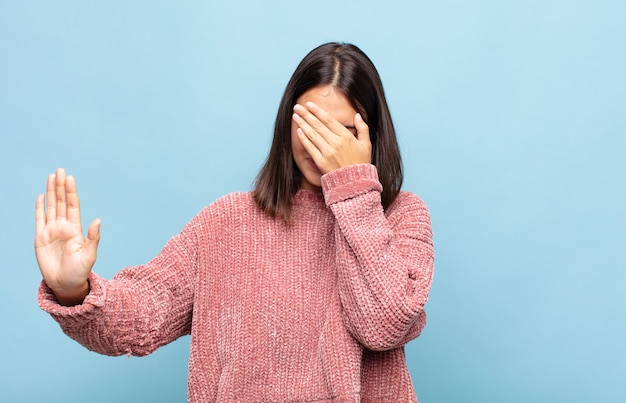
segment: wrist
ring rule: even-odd
[[[60,304],[64,306],[71,306],[78,305],[82,304],[85,298],[89,294],[90,288],[89,282],[87,279],[82,285],[75,289],[71,290],[53,290],[55,296]]]

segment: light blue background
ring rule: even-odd
[[[435,281],[428,306],[429,322],[422,336],[407,347],[409,365],[421,403],[456,402],[626,402],[626,273],[626,179],[626,78],[626,3],[616,0],[408,1],[404,2],[332,1],[296,2],[198,1],[0,1],[0,318],[0,399],[4,402],[184,402],[189,338],[182,339],[145,358],[105,357],[89,352],[62,334],[52,319],[38,309],[35,296],[40,277],[32,251],[35,196],[44,190],[46,175],[61,165],[78,178],[85,227],[96,216],[103,219],[101,248],[95,271],[109,278],[124,266],[144,263],[203,206],[229,191],[248,190],[268,150],[277,106],[287,80],[302,57],[315,46],[332,39],[357,43],[373,60],[381,73],[401,143],[406,169],[405,189],[421,194],[431,209],[437,252]]]

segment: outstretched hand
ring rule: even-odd
[[[371,163],[371,143],[369,135],[369,128],[359,113],[354,116],[354,127],[346,127],[331,116],[328,112],[312,102],[308,102],[304,105],[295,104],[293,118],[298,126],[297,133],[302,144],[320,170],[324,174],[349,165],[364,163]]]
[[[48,178],[46,191],[47,205],[43,193],[37,197],[35,214],[36,222],[35,249],[36,257],[45,282],[52,289],[60,303],[64,305],[71,305],[80,304],[89,291],[88,278],[96,259],[97,248],[100,237],[100,220],[94,220],[88,228],[87,238],[84,238],[81,225],[79,200],[74,178],[66,175],[64,169],[58,169],[55,174],[51,174]]]

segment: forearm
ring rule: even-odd
[[[151,288],[145,283],[139,282],[132,284],[133,272],[141,268],[140,267],[124,269],[112,280],[106,280],[92,273],[90,277],[91,290],[81,305],[62,306],[51,289],[42,282],[39,293],[39,303],[42,309],[50,314],[59,324],[65,333],[88,349],[106,355],[147,355],[159,347],[189,332],[190,328],[190,316],[183,312],[191,312],[192,296],[188,289],[179,295],[175,295],[163,289]],[[175,311],[182,314],[170,314]]]
[[[326,200],[336,219],[335,233],[340,294],[344,311],[345,324],[349,331],[369,349],[382,350],[393,348],[417,336],[425,322],[424,305],[428,299],[433,269],[433,250],[430,220],[427,209],[417,196],[407,193],[399,195],[395,203],[384,212],[380,200],[380,189],[375,169],[364,166],[341,172],[326,178],[325,189]]]
[[[144,355],[190,331],[196,268],[196,240],[189,226],[182,233],[171,239],[160,253],[146,265],[126,268],[120,272],[111,280],[106,280],[92,273],[89,277],[90,290],[80,305],[63,306],[52,290],[43,282],[40,288],[39,301],[41,308],[50,313],[68,335],[89,349],[108,355]]]
[[[374,350],[386,350],[404,344],[419,335],[425,323],[425,315],[424,306],[428,298],[432,274],[432,259],[425,259],[421,265],[418,260],[407,259],[393,246],[377,246],[375,240],[370,239],[359,244],[358,241],[349,243],[342,234],[337,236],[343,240],[343,251],[338,253],[340,294],[344,312],[345,324],[353,335],[368,348]]]
[[[107,355],[120,355],[124,352],[117,352],[112,348],[107,348],[105,343],[92,341],[93,337],[98,337],[102,330],[107,328],[105,307],[107,291],[106,290],[108,281],[91,272],[89,280],[90,291],[80,304],[75,304],[68,306],[61,304],[53,290],[48,287],[46,283],[42,280],[38,294],[38,302],[41,309],[50,314],[54,320],[58,322],[65,333],[88,349]]]

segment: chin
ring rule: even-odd
[[[303,177],[301,188],[308,190],[319,191],[321,191],[321,176],[319,175],[307,175]]]

